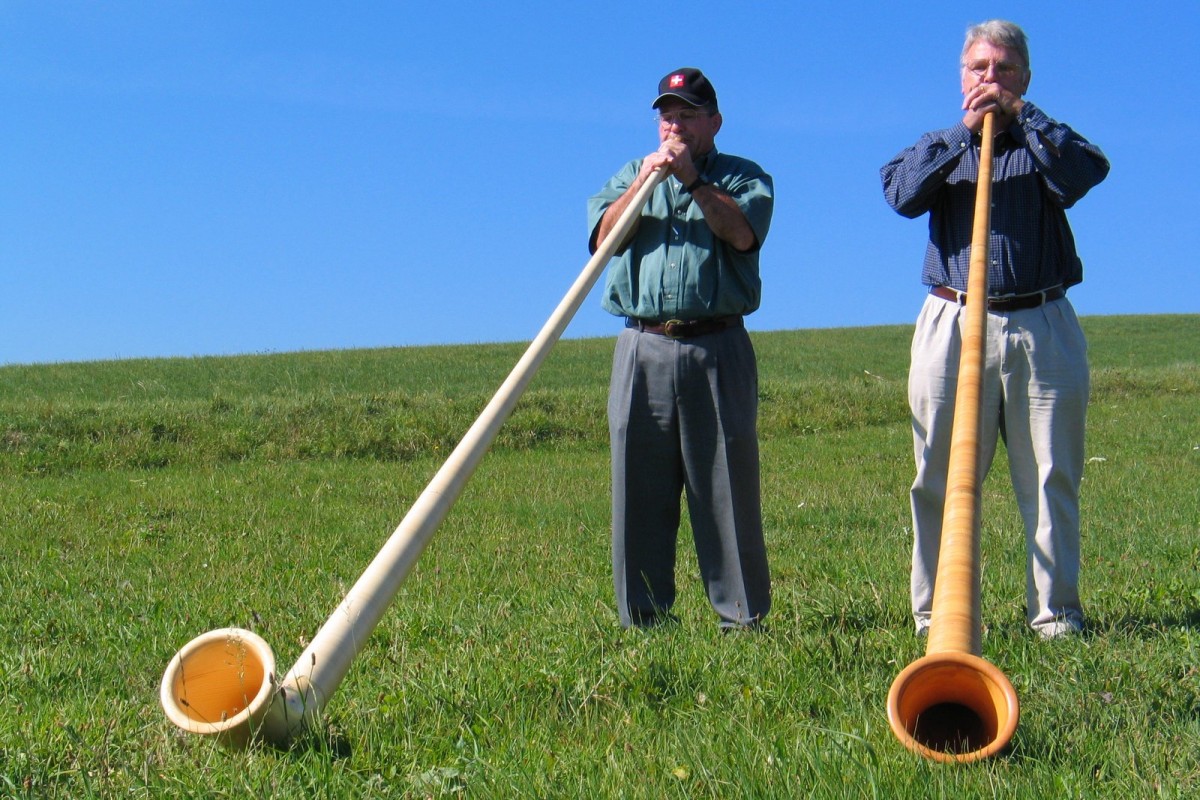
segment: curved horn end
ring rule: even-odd
[[[227,628],[208,632],[188,642],[170,661],[161,683],[160,700],[167,717],[180,728],[188,732],[216,737],[221,744],[232,749],[244,749],[256,734],[271,703],[275,678],[275,658],[270,646],[255,633],[240,628]]]
[[[914,661],[897,676],[889,692],[887,707],[889,722],[894,733],[908,749],[930,759],[946,762],[971,762],[994,756],[1007,746],[1018,724],[1019,704],[1016,693],[1007,677],[995,666],[974,654],[958,652],[937,652]]]

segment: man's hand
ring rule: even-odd
[[[688,145],[682,140],[674,136],[668,136],[654,153],[649,154],[644,160],[638,176],[638,182],[642,183],[651,171],[661,168],[667,176],[673,174],[685,186],[690,185],[698,176]]]
[[[1020,96],[1006,89],[998,83],[980,83],[965,93],[962,107],[965,112],[962,122],[974,133],[978,133],[982,128],[983,117],[990,112],[995,112],[997,116],[994,130],[998,133],[1008,127],[1016,118],[1024,104]]]

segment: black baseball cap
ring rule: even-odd
[[[675,97],[693,106],[701,106],[710,105],[715,109],[717,105],[716,93],[706,76],[698,68],[684,67],[673,71],[662,78],[659,83],[658,89],[659,95],[651,106],[656,109],[667,97]]]

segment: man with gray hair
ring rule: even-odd
[[[1026,621],[1046,638],[1082,631],[1084,619],[1079,593],[1079,492],[1084,460],[1084,434],[1089,385],[1085,338],[1066,291],[1082,281],[1082,265],[1065,212],[1106,177],[1110,165],[1101,150],[1024,98],[1031,76],[1026,35],[1012,22],[993,20],[968,28],[961,60],[962,120],[952,127],[927,133],[880,169],[884,195],[891,208],[909,219],[929,214],[929,236],[921,278],[930,289],[915,325],[909,379],[916,472],[910,495],[914,527],[911,591],[912,612],[919,635],[928,628],[941,536],[979,163],[979,139],[985,115],[994,112],[993,179],[980,447],[981,475],[990,467],[998,438],[1004,438],[1012,483],[1026,533]]]

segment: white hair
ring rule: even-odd
[[[962,55],[964,61],[969,50],[979,40],[985,41],[995,46],[1008,48],[1018,53],[1024,62],[1024,66],[1028,69],[1030,65],[1029,52],[1026,34],[1017,24],[1008,21],[996,19],[970,26],[967,30]]]

